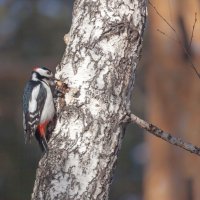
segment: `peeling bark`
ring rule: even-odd
[[[73,92],[66,94],[64,100],[60,99],[57,105],[58,118],[55,129],[49,143],[50,150],[48,156],[44,156],[40,161],[33,192],[32,199],[50,200],[55,199],[79,200],[90,199],[108,199],[109,190],[113,174],[113,171],[121,144],[124,133],[124,128],[130,113],[130,97],[133,86],[136,66],[138,61],[142,45],[142,36],[146,19],[146,0],[76,0],[74,5],[72,26],[67,38],[67,42],[66,50],[60,65],[57,69],[56,77],[66,82],[72,88],[77,88],[80,94],[73,98]]]

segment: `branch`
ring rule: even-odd
[[[192,31],[190,42],[190,46],[189,47],[191,48],[193,38],[194,34],[195,26],[197,22],[197,13],[195,11],[195,18],[193,26]]]
[[[152,4],[150,0],[148,2],[150,6],[154,9],[158,16],[172,29],[170,30],[174,30],[172,31],[177,35],[178,35],[175,29],[176,28],[172,28],[174,27],[162,16],[156,7]]]
[[[133,114],[131,114],[131,120],[132,122],[137,124],[140,127],[151,133],[157,137],[158,137],[164,140],[173,145],[175,145],[179,147],[197,155],[200,156],[200,148],[190,143],[185,142],[180,138],[173,136],[170,134],[166,132],[165,132],[159,128],[152,124],[150,124],[147,122],[141,119]]]
[[[183,44],[177,32],[173,27],[160,13],[156,7],[152,4],[150,0],[148,0],[149,5],[153,8],[156,13],[168,26],[171,30],[175,33],[177,40],[175,40],[180,45],[184,51],[186,55],[187,56],[190,63],[191,68],[193,69],[195,73],[198,77],[200,80],[200,74],[197,69],[195,65],[194,66],[192,58],[190,54]],[[191,38],[190,44],[192,42],[193,36],[194,31],[197,20],[196,15],[195,13],[195,22],[194,22]],[[165,36],[167,36],[168,38],[168,35],[158,29],[156,30],[158,31]],[[170,37],[169,38],[173,40],[174,40],[174,39]]]

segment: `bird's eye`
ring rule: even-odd
[[[47,73],[49,76],[51,74],[48,70]]]

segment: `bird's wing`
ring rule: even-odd
[[[23,122],[25,138],[25,141],[35,134],[35,132],[39,124],[40,119],[42,110],[44,105],[47,94],[45,89],[41,82],[37,81],[29,81],[25,88],[23,98]]]

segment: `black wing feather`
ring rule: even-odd
[[[30,137],[34,135],[39,124],[40,119],[42,110],[44,106],[45,101],[47,94],[47,93],[43,85],[40,81],[29,81],[26,86],[24,90],[23,101],[23,121],[25,138],[26,141],[28,137],[30,140]],[[30,105],[29,104],[32,100],[32,98],[36,98],[32,96],[32,92],[35,87],[38,87],[36,86],[40,86],[40,87],[38,95],[35,100],[36,100],[37,104],[36,109],[34,112],[30,112],[29,109]]]

